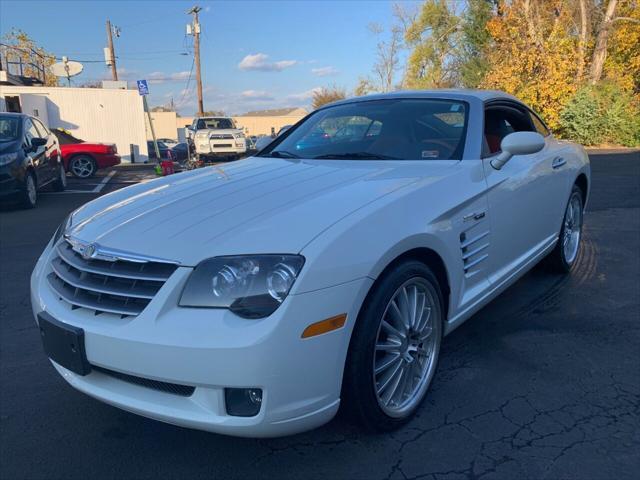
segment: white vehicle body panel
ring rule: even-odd
[[[450,332],[528,270],[555,245],[571,188],[581,174],[590,186],[589,160],[582,148],[547,137],[545,147],[539,154],[515,156],[498,172],[481,156],[484,102],[493,98],[513,98],[496,92],[404,92],[398,96],[457,98],[470,103],[470,114],[464,158],[460,161],[351,161],[262,158],[250,158],[220,168],[212,167],[170,176],[110,193],[76,210],[70,234],[79,240],[114,249],[172,260],[181,265],[138,317],[123,319],[72,308],[59,300],[46,283],[54,250],[50,244],[39,260],[31,279],[33,315],[45,311],[57,319],[85,329],[87,357],[92,364],[136,376],[197,387],[192,398],[179,398],[124,383],[96,372],[83,378],[56,364],[58,371],[76,388],[119,407],[163,421],[227,434],[247,436],[277,436],[309,429],[328,421],[338,409],[343,370],[352,330],[365,297],[377,278],[393,260],[410,251],[430,252],[440,258],[446,271],[447,321],[444,332]],[[178,301],[187,278],[198,263],[210,257],[261,253],[303,254],[306,262],[287,299],[272,315],[261,320],[244,320],[227,310],[178,307]],[[225,415],[223,387],[259,387],[265,390],[262,410],[257,417],[244,418]],[[300,334],[309,324],[346,312],[348,321],[342,329],[303,340]],[[552,160],[560,155],[567,161],[559,168],[552,168]]]

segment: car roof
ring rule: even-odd
[[[29,117],[27,114],[14,112],[0,112],[0,115],[5,116],[19,117],[24,118]]]
[[[430,90],[407,90],[378,94],[374,94],[358,97],[350,98],[330,103],[325,106],[329,106],[374,100],[412,98],[442,99],[455,100],[465,100],[476,99],[485,102],[492,100],[506,99],[513,100],[520,102],[517,98],[504,92],[497,90],[465,89],[434,89]]]

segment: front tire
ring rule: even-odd
[[[546,262],[550,270],[559,273],[566,273],[570,272],[577,259],[581,246],[583,218],[583,196],[580,187],[574,185],[569,198],[563,219],[558,241],[554,249],[549,255]]]
[[[25,177],[24,182],[24,188],[22,194],[21,202],[23,207],[27,209],[32,209],[36,207],[37,201],[37,183],[35,175],[33,172],[28,172]]]
[[[64,166],[61,161],[58,166],[56,177],[53,183],[53,187],[55,191],[60,192],[65,190],[67,185],[66,172]]]
[[[90,156],[86,155],[79,155],[72,158],[69,164],[70,170],[75,177],[82,178],[88,178],[94,175],[97,170],[97,166],[94,160]]]
[[[415,260],[407,260],[395,266],[379,279],[368,296],[354,328],[346,363],[343,384],[343,405],[351,417],[371,431],[390,431],[398,428],[411,419],[424,399],[436,369],[443,332],[444,305],[440,287],[435,276],[427,266]]]

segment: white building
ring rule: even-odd
[[[75,136],[86,141],[95,142],[115,143],[123,162],[130,162],[133,148],[136,163],[148,160],[147,139],[145,124],[145,116],[142,99],[136,90],[31,86],[12,86],[0,85],[0,103],[6,111],[18,111],[40,118],[49,128],[62,128],[69,131]]]

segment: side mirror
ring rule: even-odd
[[[47,144],[48,140],[44,138],[35,137],[30,140],[31,148],[36,149]]]
[[[514,155],[526,155],[536,153],[542,150],[546,144],[543,136],[536,132],[514,132],[504,137],[501,142],[501,153],[495,158],[491,162],[492,167],[499,171]]]

